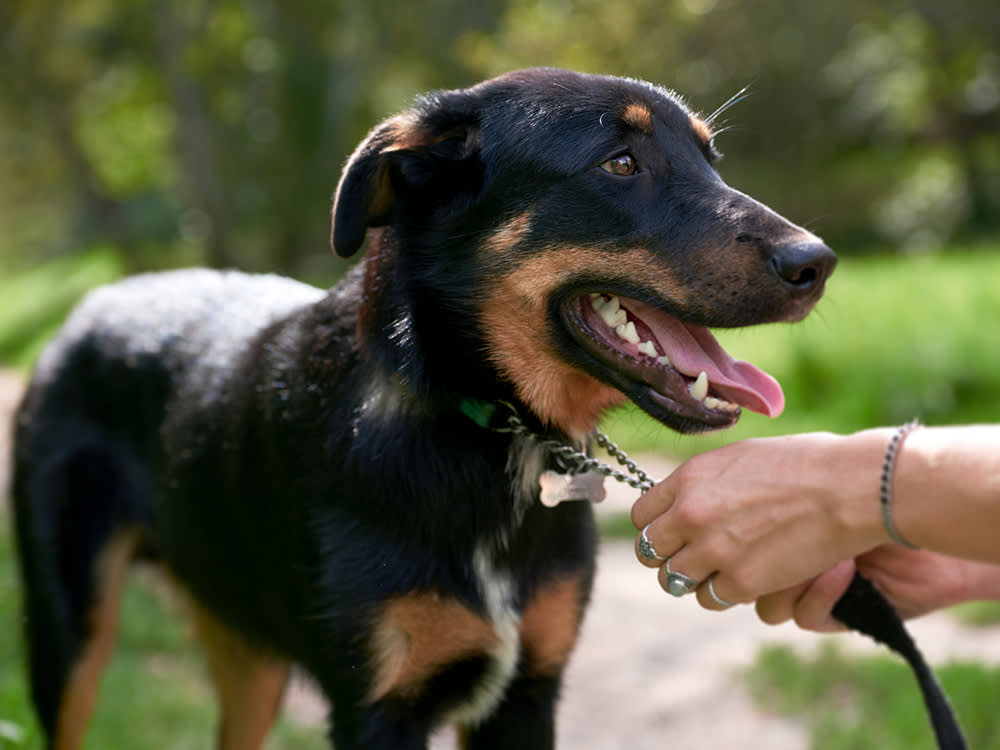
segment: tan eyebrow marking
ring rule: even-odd
[[[710,126],[703,120],[697,116],[691,115],[691,124],[696,133],[705,145],[709,145],[714,137],[714,134]]]
[[[623,113],[623,121],[628,125],[647,135],[652,135],[653,130],[652,121],[652,114],[649,108],[644,105],[637,103],[630,103],[625,109]]]

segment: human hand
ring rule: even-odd
[[[995,597],[1000,586],[1000,566],[957,558],[925,550],[909,549],[888,543],[875,548],[851,560],[842,561],[812,580],[785,590],[762,596],[756,601],[756,610],[761,620],[769,624],[777,624],[792,620],[802,628],[819,632],[835,631],[845,629],[831,614],[833,607],[847,588],[856,570],[871,581],[887,598],[903,619],[917,617],[932,611],[964,601]]]
[[[892,431],[872,430],[846,437],[820,433],[743,441],[693,457],[637,501],[632,510],[633,523],[644,532],[659,555],[671,558],[671,569],[700,582],[697,597],[702,606],[711,609],[725,608],[711,597],[705,583],[711,575],[716,594],[727,603],[750,602],[768,594],[796,589],[804,593],[809,583],[842,560],[853,558],[887,540],[879,513],[878,484],[884,450]],[[647,567],[661,566],[663,561],[638,557]],[[823,578],[822,585],[834,585],[840,580]]]

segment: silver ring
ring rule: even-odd
[[[663,561],[668,559],[658,554],[647,536],[647,531],[649,523],[642,529],[637,547],[638,553],[643,559],[651,561]]]
[[[716,594],[713,583],[714,575],[707,579],[707,588],[709,595],[715,603],[725,608],[729,608],[735,605],[723,599]]]
[[[678,572],[671,571],[670,566],[670,558],[667,558],[664,568],[666,575],[664,587],[667,592],[673,596],[680,597],[692,592],[697,588],[699,584],[696,580]]]

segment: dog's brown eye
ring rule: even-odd
[[[634,175],[637,171],[637,166],[634,157],[629,154],[622,154],[607,161],[601,164],[601,168],[612,174],[620,176],[627,176]]]

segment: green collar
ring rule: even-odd
[[[494,402],[489,402],[476,399],[465,398],[459,404],[459,408],[461,412],[482,428],[489,428],[498,408],[498,404]]]

